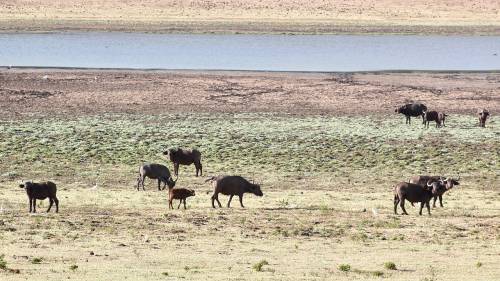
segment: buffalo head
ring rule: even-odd
[[[251,184],[250,188],[249,186],[249,191],[257,196],[259,196],[259,197],[263,196],[263,192],[261,190],[260,185],[256,184]]]

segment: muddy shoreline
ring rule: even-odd
[[[0,69],[0,113],[4,119],[29,117],[59,116],[63,117],[102,114],[160,114],[193,112],[208,113],[237,113],[241,112],[303,115],[366,116],[394,114],[394,107],[407,102],[423,102],[431,108],[453,114],[475,114],[478,108],[487,108],[494,114],[500,113],[500,93],[497,88],[500,83],[500,72],[451,73],[419,72],[327,73],[256,72],[246,71],[171,71],[66,69],[5,69]]]

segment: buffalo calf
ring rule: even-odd
[[[36,200],[43,200],[49,197],[50,204],[47,210],[48,213],[55,202],[56,207],[56,214],[58,211],[58,207],[59,201],[56,195],[57,189],[56,184],[50,181],[40,183],[36,183],[28,181],[23,184],[20,184],[19,187],[25,189],[29,199],[29,212],[36,213]]]
[[[169,189],[169,209],[174,209],[172,203],[174,199],[180,199],[178,207],[179,210],[181,203],[185,204],[184,205],[184,209],[186,209],[186,198],[193,196],[195,196],[195,191],[191,189],[179,188],[171,188],[173,189]]]

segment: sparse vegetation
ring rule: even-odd
[[[44,258],[38,257],[36,257],[32,259],[31,262],[33,264],[38,264],[42,263],[43,259]]]
[[[397,270],[396,264],[393,262],[385,262],[384,264],[384,268],[388,270]]]
[[[338,267],[339,270],[343,272],[349,272],[351,270],[351,266],[348,264],[340,264]]]
[[[263,271],[263,267],[266,265],[270,265],[269,264],[266,260],[262,260],[257,263],[253,265],[253,269],[258,272],[259,272]]]
[[[5,260],[5,256],[6,255],[2,254],[0,256],[0,269],[5,270],[7,269],[7,262]]]
[[[34,101],[23,97],[22,107],[33,102],[44,116],[4,117],[13,112],[10,107],[0,121],[0,197],[1,220],[0,225],[1,252],[8,253],[9,266],[14,265],[43,279],[64,279],[67,272],[72,272],[71,279],[100,280],[104,276],[111,281],[126,277],[139,280],[172,279],[206,280],[206,274],[217,280],[233,277],[245,280],[268,279],[276,269],[275,279],[291,280],[304,279],[324,280],[334,278],[340,280],[385,278],[407,280],[454,280],[467,275],[471,281],[490,279],[498,274],[498,268],[485,265],[496,264],[499,237],[500,195],[496,187],[499,180],[496,152],[500,149],[500,124],[494,117],[486,128],[476,128],[466,112],[477,98],[495,95],[490,92],[472,93],[474,100],[466,100],[468,107],[453,106],[463,113],[451,114],[445,128],[423,130],[415,119],[409,127],[401,117],[385,111],[415,91],[402,86],[390,86],[387,96],[398,95],[377,113],[369,116],[313,113],[228,112],[222,113],[201,111],[172,113],[160,102],[161,114],[145,110],[146,105],[134,105],[132,113],[112,113],[72,114],[57,117],[45,112],[39,97]],[[139,165],[145,162],[159,162],[171,166],[160,152],[171,146],[198,147],[204,154],[204,178],[193,176],[194,167],[181,167],[178,186],[197,190],[189,212],[168,212],[166,194],[156,191],[155,181],[146,181],[146,193],[133,190]],[[418,216],[418,207],[406,206],[410,216],[397,216],[392,214],[392,186],[398,181],[420,173],[455,175],[461,171],[464,184],[445,195],[446,207],[433,209],[432,217]],[[264,197],[247,199],[245,209],[240,208],[235,196],[233,208],[212,210],[210,204],[211,186],[203,179],[216,174],[239,174],[261,183]],[[61,201],[61,213],[27,215],[26,196],[17,186],[20,179],[53,180],[58,184]],[[306,80],[299,86],[280,84],[278,77],[272,82],[288,94],[318,83],[321,93],[328,93],[328,98],[361,96],[356,105],[373,100],[380,89],[371,83],[362,90],[353,85],[337,89],[329,74],[322,74],[323,79]],[[144,75],[144,90],[157,97],[174,93],[147,88],[157,83],[168,86],[183,83],[201,92],[215,90],[214,97],[231,93],[236,102],[240,102],[240,80],[221,74],[208,85],[180,82],[168,76],[154,82]],[[113,98],[121,95],[102,90],[100,81],[96,84],[93,76],[69,75],[42,85],[38,77],[17,76],[11,79],[6,73],[0,80],[19,81],[24,90],[27,79],[42,88],[81,79],[84,84],[68,88],[70,94],[93,83],[100,86],[83,99],[95,100]],[[119,72],[109,71],[116,86],[136,94],[143,91],[131,88],[131,82]],[[51,270],[31,264],[31,257],[43,255]],[[500,75],[477,75],[491,87],[500,80]],[[25,275],[9,274],[10,269],[0,273],[15,281],[27,279]],[[385,268],[384,261],[397,262],[398,272]],[[455,86],[461,81],[454,73],[446,83]],[[421,99],[435,102],[424,88]],[[434,273],[427,268],[431,260],[437,266]],[[257,78],[249,87],[262,87]],[[483,265],[477,270],[475,256]],[[227,204],[227,197],[221,195],[222,204]],[[265,257],[263,265],[253,264]],[[350,261],[343,270],[338,265]],[[373,79],[388,76],[372,74]],[[469,92],[462,92],[456,96],[468,96]],[[282,95],[270,91],[270,96]],[[332,83],[335,87],[321,88]],[[219,90],[220,84],[228,86]]]

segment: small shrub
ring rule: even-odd
[[[261,261],[253,265],[253,269],[258,272],[262,272],[263,270],[263,266],[270,264],[265,260],[261,260]]]
[[[381,277],[385,274],[383,272],[379,271],[374,271],[373,270],[372,275],[377,277]]]
[[[340,264],[338,267],[339,270],[345,272],[349,272],[351,270],[351,266],[348,264]]]
[[[39,257],[36,257],[32,259],[31,263],[34,264],[40,264],[43,260],[43,259]]]
[[[189,266],[185,266],[184,269],[185,271],[189,271],[190,269],[190,267]]]
[[[169,276],[169,273],[167,272],[162,272],[162,275],[165,276]]]
[[[70,270],[74,271],[78,269],[78,266],[76,265],[71,265],[70,268]]]
[[[396,263],[391,262],[387,262],[385,263],[384,264],[384,268],[390,270],[397,270],[397,268],[395,264]]]
[[[481,262],[477,262],[476,265],[477,268],[480,268],[483,264]]]
[[[0,256],[0,269],[5,270],[7,269],[7,263],[4,259],[5,255],[3,254],[1,255]]]

